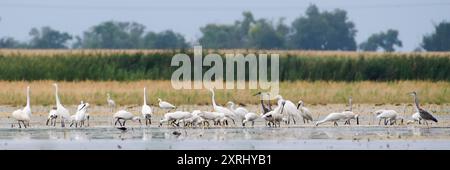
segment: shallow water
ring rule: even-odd
[[[112,120],[109,108],[101,106],[93,106],[90,110],[91,116],[90,127],[84,128],[60,128],[59,122],[57,127],[49,127],[45,126],[48,111],[49,107],[39,106],[34,106],[31,124],[32,128],[25,129],[11,128],[14,121],[9,116],[17,107],[0,106],[0,149],[284,149],[288,150],[297,149],[446,149],[450,149],[450,115],[447,111],[436,109],[439,123],[430,124],[430,128],[424,125],[415,124],[390,126],[378,125],[371,111],[383,108],[395,109],[401,112],[403,105],[395,106],[391,105],[377,106],[362,103],[354,108],[360,115],[361,125],[357,126],[353,121],[351,127],[340,122],[339,127],[335,127],[328,123],[316,127],[312,123],[306,124],[299,122],[295,125],[286,125],[282,123],[281,128],[273,128],[265,127],[265,122],[259,118],[255,123],[255,127],[249,127],[243,128],[239,123],[234,127],[204,129],[200,128],[189,129],[169,127],[165,125],[160,128],[156,124],[164,112],[155,108],[156,113],[152,119],[154,123],[151,127],[144,127],[132,122],[127,123],[128,130],[122,131],[112,127]],[[346,105],[334,105],[320,106],[310,106],[315,121],[321,119],[337,108],[342,110]],[[194,109],[209,110],[211,106],[194,106],[186,105],[178,109],[190,111]],[[140,116],[140,106],[126,109]],[[251,111],[258,113],[259,105],[246,106]],[[413,113],[409,107],[407,112],[400,114],[407,118]],[[76,106],[68,106],[69,110],[73,111]]]
[[[103,127],[70,129],[56,128],[0,129],[0,149],[286,149],[290,150],[297,149],[450,149],[450,128],[398,127],[354,126],[356,127],[308,127],[274,128],[259,127],[253,128],[214,128],[208,129],[156,128],[132,127],[125,131],[110,127]]]

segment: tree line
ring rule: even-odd
[[[391,52],[402,46],[402,41],[398,39],[399,30],[390,29],[373,34],[364,42],[357,44],[355,38],[357,31],[353,22],[349,20],[345,10],[337,9],[330,11],[320,11],[316,5],[310,5],[304,14],[297,18],[289,25],[285,23],[283,17],[275,21],[262,18],[257,20],[251,12],[243,12],[243,18],[231,24],[208,24],[200,28],[202,35],[196,42],[189,42],[179,33],[169,30],[158,32],[146,31],[146,27],[140,23],[130,22],[107,21],[93,26],[78,36],[70,35],[69,33],[56,30],[50,27],[32,28],[29,34],[31,38],[28,42],[22,42],[10,37],[0,38],[0,48],[27,48],[50,49],[79,48],[100,49],[181,49],[188,48],[194,44],[201,44],[204,48],[221,49],[243,48],[260,49],[291,49],[314,50],[330,50],[353,51],[357,50],[368,51],[384,51]],[[433,33],[424,35],[421,43],[417,50],[436,51],[450,51],[450,22],[444,21],[436,25]]]

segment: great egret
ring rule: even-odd
[[[151,118],[153,113],[152,109],[148,104],[147,106],[146,93],[146,89],[144,86],[144,102],[142,107],[141,112],[142,115],[145,120],[145,123],[146,125],[151,124]]]
[[[21,123],[20,125],[21,121],[25,128],[30,126],[31,114],[32,114],[30,104],[30,86],[27,86],[27,98],[26,105],[23,109],[19,109],[15,111],[12,113],[12,117],[18,122],[19,128],[21,128]]]
[[[55,82],[53,85],[55,88],[56,107],[57,108],[56,111],[57,116],[60,117],[61,121],[61,127],[65,127],[65,121],[70,119],[70,114],[68,110],[61,104],[58,94],[58,86]]]

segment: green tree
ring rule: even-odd
[[[0,48],[27,48],[27,45],[24,43],[22,43],[18,41],[11,37],[2,37],[4,38],[0,38]]]
[[[203,37],[199,38],[199,42],[203,47],[208,48],[216,48],[214,49],[223,48],[241,48],[243,44],[239,35],[239,32],[234,25],[223,25],[213,24],[209,24],[204,27],[201,27],[200,30],[202,32],[202,36]]]
[[[200,28],[201,33],[202,31],[202,37],[199,39],[199,43],[203,46],[207,48],[244,48],[249,47],[249,32],[252,26],[255,22],[253,15],[249,12],[245,11],[247,12],[243,12],[243,21],[236,21],[231,25],[209,24],[205,26]]]
[[[401,47],[402,47],[402,41],[398,39],[398,31],[396,30],[390,29],[385,32],[382,32],[371,35],[366,41],[360,44],[360,49],[364,51],[376,51],[380,48],[384,50],[385,51],[390,52],[395,51],[394,46]]]
[[[319,50],[356,50],[356,43],[354,38],[356,34],[356,30],[353,22],[349,21],[348,20],[346,11],[337,9],[331,12],[326,11],[324,12],[320,12],[316,5],[310,5],[306,11],[306,16],[300,17],[293,21],[291,35],[289,38],[290,43],[289,46],[296,49]]]
[[[42,27],[40,30],[36,28],[32,28],[29,34],[32,37],[29,43],[28,47],[31,48],[49,49],[53,49],[68,48],[67,43],[69,42],[68,41],[72,39],[71,35],[65,32],[61,32],[53,29],[49,27]]]
[[[145,26],[141,24],[133,22],[122,22],[108,21],[92,27],[87,31],[84,32],[82,37],[76,38],[78,39],[77,46],[83,48],[98,48],[117,49],[121,48],[125,49],[136,48],[141,48],[143,43],[142,38],[145,30]]]
[[[183,36],[170,30],[169,30],[158,33],[149,32],[145,35],[144,40],[144,46],[147,48],[165,49],[176,48],[182,49],[188,47],[188,45]]]
[[[273,25],[264,19],[260,19],[253,25],[252,26],[249,31],[249,41],[250,47],[256,48],[259,49],[267,49],[282,48],[283,46],[284,40],[283,33],[278,33],[276,29]]]
[[[285,18],[280,18],[278,21],[277,25],[276,26],[276,31],[278,35],[279,36],[283,38],[284,43],[286,43],[286,41],[288,38],[290,29],[289,26],[285,25],[284,22]]]
[[[244,18],[243,19],[242,21],[236,21],[234,26],[237,30],[239,35],[241,43],[246,47],[248,46],[250,40],[249,39],[249,32],[251,28],[252,24],[256,23],[252,13],[248,11],[244,11],[242,14]]]
[[[421,46],[426,50],[429,51],[449,51],[450,49],[450,22],[448,22],[444,21],[435,26],[435,30],[432,34],[424,36],[422,42]]]

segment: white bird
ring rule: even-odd
[[[334,112],[332,113],[331,113],[324,118],[324,119],[317,122],[316,123],[315,125],[317,126],[326,122],[334,122],[334,126],[338,126],[337,121],[342,120],[348,120],[345,118],[347,118],[345,114],[341,112]]]
[[[347,124],[350,125],[350,120],[354,119],[356,120],[356,124],[359,125],[359,115],[349,111],[343,111],[345,112],[341,112],[344,114],[345,118],[345,123],[343,124]]]
[[[280,128],[281,122],[281,121],[286,120],[283,117],[283,112],[285,107],[284,107],[286,102],[285,101],[281,101],[278,105],[274,110],[270,111],[267,113],[262,115],[261,118],[267,121],[271,122],[276,128],[277,123]],[[269,122],[269,127],[270,125],[270,123]]]
[[[412,123],[417,122],[420,124],[421,124],[422,117],[421,119],[419,112],[417,112],[415,113],[411,116],[412,120],[410,120],[406,123],[408,124]]]
[[[393,124],[396,124],[397,120],[400,120],[401,121],[400,124],[403,125],[404,121],[405,118],[402,116],[398,115],[398,117],[397,115],[394,121],[393,119]]]
[[[77,112],[73,115],[71,117],[71,122],[70,127],[72,127],[74,123],[76,128],[77,126],[78,128],[78,124],[80,124],[80,127],[84,126],[84,123],[87,119],[88,118],[87,113],[87,108],[89,107],[89,103],[84,103],[82,100],[81,103],[77,108]]]
[[[55,82],[53,85],[55,88],[56,108],[57,106],[56,112],[58,117],[60,117],[61,121],[61,126],[64,127],[65,127],[65,121],[70,119],[70,115],[69,111],[65,108],[64,107],[61,103],[59,99],[58,92],[58,86]]]
[[[186,125],[184,126],[189,126],[193,127],[197,125],[200,126],[205,120],[197,114],[201,113],[201,111],[199,110],[195,110],[191,112],[191,115],[193,115],[189,118],[185,119],[179,122],[182,122]]]
[[[296,122],[295,118],[299,117],[300,115],[300,113],[298,109],[297,111],[297,107],[292,101],[283,99],[281,95],[277,95],[276,98],[278,101],[278,105],[280,105],[280,103],[284,101],[285,102],[283,110],[284,111],[280,114],[286,113],[287,117],[287,124],[290,124],[290,120],[292,119],[294,124],[296,124]]]
[[[215,112],[223,113],[224,115],[227,119],[231,119],[232,120],[234,125],[235,125],[236,114],[235,116],[234,112],[227,108],[217,105],[215,101],[215,94],[213,90],[213,89],[209,88],[211,89],[209,89],[212,94],[212,100],[213,108]],[[227,122],[226,124],[228,124]]]
[[[433,121],[437,123],[438,121],[431,113],[423,109],[419,106],[419,101],[417,95],[417,93],[415,91],[410,93],[414,98],[416,112],[418,112],[420,117],[424,122],[425,120],[425,123],[428,127],[428,123],[427,120],[429,120]]]
[[[136,116],[132,113],[125,110],[120,110],[114,114],[113,117],[115,120],[114,126],[115,124],[116,126],[118,122],[120,126],[123,127],[125,126],[126,121],[130,120],[134,122],[138,121],[140,125],[141,123],[141,118],[138,116]],[[123,120],[123,123],[119,121],[122,120]]]
[[[51,126],[56,126],[56,120],[58,116],[57,115],[56,109],[58,108],[54,107],[49,111],[49,112],[46,123],[46,127],[47,125],[48,127],[49,121]]]
[[[20,123],[21,121],[25,128],[28,126],[30,126],[31,115],[30,98],[30,86],[27,86],[27,101],[26,105],[23,109],[19,109],[15,111],[12,113],[12,117],[18,122],[19,128],[21,128],[21,124]]]
[[[300,114],[303,119],[304,123],[308,123],[309,121],[313,121],[313,118],[312,118],[310,110],[308,108],[304,107],[304,103],[301,99],[298,103],[297,108],[300,112]]]
[[[144,119],[145,119],[145,123],[146,125],[151,124],[151,118],[153,114],[152,108],[148,105],[147,106],[146,95],[146,89],[144,86],[144,101],[141,111],[141,113]]]
[[[380,126],[381,120],[384,120],[384,124],[387,125],[389,121],[390,126],[391,125],[395,122],[396,122],[397,118],[399,115],[395,110],[378,110],[374,113],[377,114],[376,118],[379,119],[379,123],[378,123]]]
[[[196,114],[201,117],[208,125],[208,126],[210,125],[208,121],[210,121],[209,120],[214,122],[214,126],[215,125],[221,124],[224,119],[225,121],[225,115],[223,113],[217,112],[216,112],[203,111]]]
[[[110,108],[110,112],[113,112],[115,107],[116,107],[116,105],[115,101],[111,99],[110,93],[107,93],[107,103]]]
[[[176,107],[170,103],[167,102],[162,100],[163,99],[158,98],[159,103],[159,107],[162,109],[166,109],[170,110],[171,109],[175,109]]]
[[[237,107],[237,109],[234,103],[235,102],[230,101],[226,104],[230,105],[229,108],[232,112],[233,111],[237,118],[241,120],[239,121],[243,121],[245,119],[245,115],[250,112],[245,108],[243,107]]]
[[[254,126],[255,119],[256,120],[257,120],[259,116],[255,113],[251,112],[247,113],[244,117],[246,118],[242,121],[242,126],[245,126],[245,123],[250,122],[252,122],[252,126]]]
[[[358,126],[359,124],[359,115],[354,113],[352,110],[352,98],[350,95],[349,100],[349,107],[351,107],[347,110],[345,110],[342,112],[345,116],[345,123],[343,124],[347,124],[350,125],[350,120],[352,119],[356,119],[357,123]]]
[[[380,109],[373,112],[373,113],[375,117],[376,119],[378,115],[379,115],[385,111],[385,109]],[[381,124],[381,120],[383,119],[385,123],[386,121],[386,119],[384,118],[380,119],[379,120],[378,126],[379,125]]]
[[[174,112],[170,112],[165,114],[163,118],[160,121],[160,126],[162,126],[162,123],[168,122],[172,124],[172,125],[176,125],[179,126],[179,124],[175,122],[177,121],[184,120],[192,117],[192,114],[190,112],[180,111],[176,111]]]

